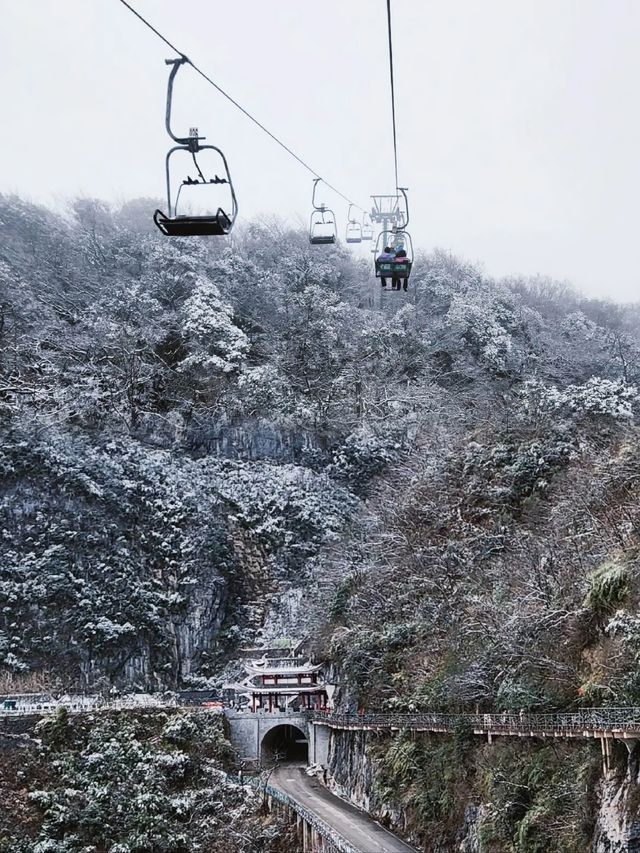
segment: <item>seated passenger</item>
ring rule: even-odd
[[[390,261],[394,260],[395,256],[395,252],[393,248],[388,246],[384,248],[382,253],[378,256],[377,261]]]
[[[390,262],[395,260],[395,253],[391,247],[387,246],[382,253],[378,256],[377,261],[380,262]],[[381,276],[381,286],[386,289],[387,283],[386,277]]]
[[[396,263],[405,263],[407,260],[407,253],[401,243],[395,252],[394,261]],[[392,289],[399,290],[401,281],[404,291],[407,291],[408,287],[408,276],[403,276],[402,278],[398,277],[397,279],[395,276],[392,280]]]

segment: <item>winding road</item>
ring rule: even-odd
[[[328,791],[318,779],[308,776],[300,765],[280,765],[272,774],[269,781],[271,785],[287,794],[331,827],[361,853],[415,853],[415,849],[406,844],[381,826],[370,816]]]

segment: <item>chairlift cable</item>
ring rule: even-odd
[[[361,206],[356,204],[349,198],[324,178],[282,141],[221,87],[187,56],[174,45],[145,18],[126,0],[118,0],[172,50],[185,60],[194,70],[267,135],[316,178],[322,178],[323,183],[348,203],[359,209],[364,210]]]
[[[393,137],[394,159],[395,187],[398,188],[398,165],[397,142],[396,116],[395,97],[394,74],[392,32],[391,5],[391,0],[387,0],[388,45],[389,49],[389,61],[390,79],[391,97],[392,117]]]

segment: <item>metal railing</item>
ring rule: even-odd
[[[449,732],[467,729],[475,732],[510,733],[529,735],[540,733],[559,733],[592,735],[599,732],[615,732],[640,733],[640,707],[606,707],[602,708],[586,708],[571,712],[537,713],[518,712],[453,714],[436,713],[390,714],[374,713],[329,713],[313,712],[310,719],[314,722],[323,723],[334,728],[387,729],[400,729]]]
[[[300,710],[272,712],[269,716],[304,718],[336,728],[385,729],[402,729],[449,732],[464,729],[481,732],[528,734],[543,733],[592,734],[603,731],[612,733],[621,732],[640,734],[640,706],[583,708],[575,711],[531,713],[527,712],[475,713],[458,714],[429,712],[413,713],[344,713]],[[176,701],[167,701],[163,698],[136,696],[110,700],[87,697],[84,701],[78,700],[39,703],[31,705],[21,704],[14,708],[0,706],[0,717],[7,717],[54,714],[59,707],[64,707],[72,714],[90,713],[100,711],[120,710],[186,708]],[[252,712],[227,710],[228,715],[253,716]],[[266,711],[256,711],[256,715],[267,715]]]
[[[179,704],[177,701],[168,701],[164,699],[156,699],[151,696],[143,698],[129,698],[125,697],[113,700],[105,700],[99,697],[88,697],[84,700],[59,700],[29,704],[21,702],[12,707],[10,703],[0,704],[0,717],[39,716],[45,716],[55,714],[59,709],[64,708],[71,714],[77,714],[119,710],[155,710],[185,708],[189,706]]]

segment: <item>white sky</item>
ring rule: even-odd
[[[491,275],[540,273],[568,280],[590,295],[633,301],[640,299],[637,229],[640,192],[640,111],[638,107],[640,4],[637,0],[393,0],[399,132],[400,182],[410,187],[413,243],[426,249],[439,246],[482,264]],[[120,201],[135,196],[161,196],[164,191],[163,158],[169,142],[163,127],[168,49],[116,0],[0,0],[0,84],[3,132],[0,136],[0,189],[53,205],[77,193]],[[217,81],[323,175],[364,206],[373,192],[390,192],[393,182],[384,0],[133,0],[133,5]],[[195,125],[228,155],[243,219],[274,212],[296,221],[307,220],[312,178],[193,72],[185,68],[176,87],[176,127]],[[327,192],[326,199],[344,226],[347,205]]]

